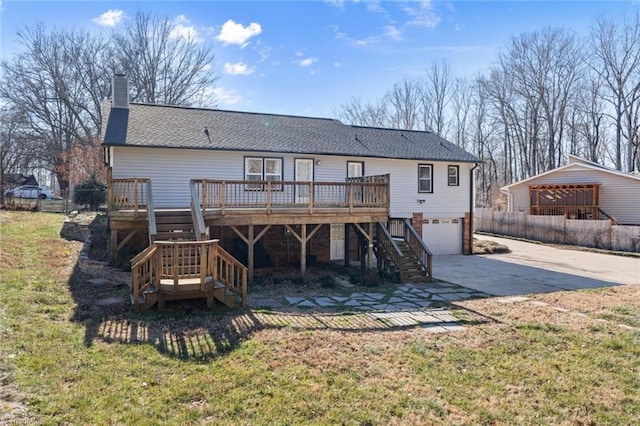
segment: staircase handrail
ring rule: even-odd
[[[409,247],[418,259],[430,278],[432,277],[432,260],[433,254],[424,242],[412,225],[410,219],[406,218],[404,222],[405,232],[405,236],[404,237],[407,242]]]
[[[150,245],[154,241],[157,235],[157,229],[153,198],[152,191],[152,187],[151,180],[147,180],[145,186],[146,186],[147,204],[146,208],[147,212],[149,240]]]
[[[404,255],[384,224],[378,222],[376,225],[377,229],[377,247],[382,250],[386,256],[382,256],[382,258],[388,257],[397,269],[401,275],[400,279],[403,280],[401,267],[402,265],[402,259]],[[380,260],[381,256],[378,257]]]
[[[190,183],[191,200],[190,205],[192,219],[194,226],[195,236],[196,240],[200,241],[206,239],[206,230],[203,216],[200,204],[198,195],[197,184],[195,180],[191,180]]]
[[[216,278],[232,291],[241,295],[242,303],[242,307],[246,307],[247,301],[248,268],[219,245],[217,243],[215,251],[216,259],[214,268],[217,276]]]
[[[131,261],[132,287],[134,308],[137,312],[139,304],[140,296],[158,280],[158,260],[157,258],[158,248],[156,244],[152,244],[136,256]]]
[[[620,224],[617,219],[613,216],[607,213],[599,207],[597,207],[598,211],[606,217],[607,219],[611,220],[612,224],[615,225],[620,225]]]

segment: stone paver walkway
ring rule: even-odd
[[[432,332],[442,332],[462,329],[458,318],[454,317],[451,312],[441,307],[443,303],[474,298],[487,297],[487,294],[448,283],[429,283],[425,284],[404,284],[387,293],[371,292],[354,292],[349,295],[330,295],[315,297],[284,296],[283,298],[255,298],[249,297],[249,305],[253,308],[281,309],[288,307],[295,307],[310,310],[353,311],[359,312],[390,326],[420,326]]]

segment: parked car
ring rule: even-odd
[[[5,192],[5,197],[8,198],[14,197],[19,198],[29,198],[33,199],[37,198],[42,199],[51,199],[55,198],[55,194],[49,189],[42,187],[31,185],[24,185],[19,187],[9,190]]]

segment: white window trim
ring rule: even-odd
[[[433,193],[433,164],[418,164],[418,193]],[[420,172],[422,168],[429,168],[429,178],[422,177]],[[422,185],[421,184],[422,181],[429,181],[429,189],[425,190],[421,189]]]
[[[448,165],[447,170],[447,178],[448,186],[459,186],[459,166],[455,165]],[[453,177],[450,172],[451,170],[455,170],[455,183],[450,182],[452,177]]]

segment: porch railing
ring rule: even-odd
[[[200,291],[213,290],[208,288],[208,278],[212,279],[214,283],[220,281],[228,288],[242,297],[242,305],[246,306],[247,288],[247,268],[220,247],[217,240],[208,240],[204,241],[156,241],[132,259],[132,287],[134,306],[135,311],[139,309],[140,298],[147,290],[160,291],[168,291],[175,294],[180,292],[180,281],[184,279],[198,279]],[[168,280],[172,283],[168,286],[160,286],[161,280]]]
[[[289,181],[258,181],[248,180],[234,181],[197,179],[191,181],[195,187],[197,196],[202,210],[213,209],[221,210],[223,215],[226,210],[237,209],[263,209],[269,213],[276,209],[283,208],[302,208],[312,213],[314,209],[325,208],[342,208],[351,211],[364,208],[389,208],[389,180],[378,182],[350,181],[346,182],[311,182]]]
[[[222,246],[217,245],[216,250],[216,255],[214,259],[218,280],[235,293],[242,296],[242,307],[246,307],[247,299],[247,292],[248,270],[241,262],[236,259],[221,247]]]
[[[564,216],[568,219],[599,220],[600,218],[600,209],[596,206],[579,206],[581,207],[573,206],[530,206],[530,214],[533,215],[558,216]]]
[[[126,210],[133,210],[135,216],[137,216],[142,212],[147,210],[151,188],[151,181],[147,178],[111,178],[108,183],[108,207],[109,211]]]

